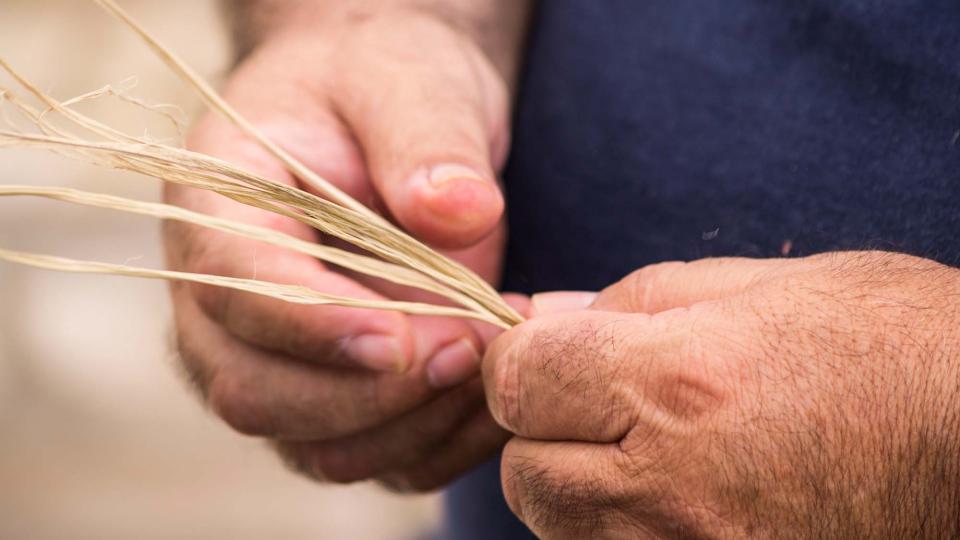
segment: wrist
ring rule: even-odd
[[[293,34],[322,35],[334,36],[364,23],[372,19],[397,16],[401,19],[411,13],[434,18],[470,40],[485,53],[511,87],[516,77],[532,6],[534,0],[243,0],[222,0],[222,5],[232,31],[236,61],[242,60],[262,44],[277,37]]]
[[[886,401],[885,413],[887,420],[875,439],[876,456],[879,462],[878,510],[873,516],[885,537],[938,538],[960,534],[960,519],[956,513],[960,498],[960,355],[960,302],[960,271],[925,260],[911,259],[898,280],[902,285],[902,296],[894,292],[883,294],[897,314],[884,328],[887,358],[893,367],[884,386],[888,389],[878,402]]]

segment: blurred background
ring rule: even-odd
[[[0,262],[0,539],[335,538],[413,539],[426,537],[440,518],[438,497],[393,496],[372,485],[320,486],[288,473],[260,441],[235,434],[208,414],[181,380],[170,351],[170,309],[163,283],[125,278],[57,274]],[[88,2],[75,0],[0,0],[0,55],[45,90],[66,99],[135,76],[139,82],[132,94],[154,102],[179,104],[191,119],[201,109],[195,97],[127,31]],[[154,220],[65,204],[19,198],[0,201],[0,247],[150,267],[162,267],[158,223]],[[229,53],[215,0],[123,0],[122,5],[212,82],[223,80]],[[160,190],[156,180],[92,168],[40,151],[0,150],[0,183],[67,186],[154,201]],[[107,102],[84,105],[83,111],[117,126],[157,138],[177,136],[171,126],[135,109]]]

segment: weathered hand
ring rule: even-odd
[[[503,335],[488,349],[483,369],[489,404],[498,423],[517,435],[503,451],[502,482],[510,506],[533,531],[546,538],[725,538],[729,537],[846,538],[945,538],[960,535],[960,293],[960,271],[911,256],[855,251],[790,260],[713,259],[686,264],[669,263],[645,268],[601,293],[589,310],[541,315]],[[536,306],[563,304],[563,292],[535,299]]]
[[[327,9],[315,24],[300,20],[272,30],[233,75],[224,93],[236,108],[288,151],[362,202],[383,211],[421,239],[456,251],[448,252],[491,281],[497,279],[503,243],[503,200],[495,179],[507,149],[509,96],[504,80],[472,37],[426,9],[387,9]],[[432,489],[488,457],[507,439],[487,413],[478,374],[484,339],[478,329],[462,321],[354,309],[296,306],[247,294],[205,287],[175,286],[173,292],[180,351],[186,367],[215,412],[240,432],[271,438],[293,467],[318,478],[344,482],[376,477],[397,488]],[[311,258],[231,236],[182,226],[170,226],[165,233],[170,266],[177,269],[305,285],[322,292],[358,298],[419,299],[416,293],[327,267]],[[279,163],[221,119],[208,116],[189,139],[191,148],[220,157],[280,182],[297,183]],[[201,212],[278,229],[306,240],[329,241],[296,221],[248,207],[209,193],[171,186],[167,200]]]

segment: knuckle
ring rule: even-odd
[[[210,406],[219,417],[232,428],[240,433],[255,436],[270,436],[274,431],[268,412],[257,398],[256,385],[251,384],[242,377],[232,373],[221,373],[214,377],[209,387],[208,400]]]
[[[622,301],[628,307],[630,311],[645,312],[656,309],[654,293],[659,289],[658,284],[663,282],[669,276],[687,265],[683,262],[663,262],[650,265],[635,271],[622,280],[617,287],[622,296]]]
[[[661,410],[668,413],[669,417],[680,423],[693,423],[710,418],[714,413],[722,408],[736,388],[734,384],[736,370],[736,366],[723,367],[709,365],[716,361],[712,358],[720,348],[712,343],[710,338],[695,331],[689,331],[677,338],[678,342],[679,357],[685,360],[664,368],[653,382],[654,391],[651,395]]]
[[[517,454],[507,455],[505,451],[502,469],[502,486],[507,503],[511,510],[536,533],[543,534],[559,530],[570,534],[605,529],[608,514],[602,510],[604,506],[613,503],[600,487],[592,482],[568,478],[551,469],[548,463],[534,457]]]

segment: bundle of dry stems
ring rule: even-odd
[[[0,249],[0,259],[53,270],[185,281],[241,290],[299,304],[330,305],[399,311],[411,314],[469,318],[508,328],[523,320],[488,283],[468,269],[425,246],[303,165],[246,121],[200,77],[111,0],[92,0],[136,32],[161,59],[198,92],[210,109],[219,112],[283,163],[291,172],[324,197],[272,181],[212,157],[127,134],[76,111],[75,104],[109,96],[170,116],[161,109],[126,95],[124,91],[110,86],[61,102],[44,93],[0,58],[0,67],[15,80],[26,97],[0,85],[0,147],[35,147],[107,167],[129,171],[168,182],[209,190],[242,203],[293,218],[321,232],[340,239],[367,253],[361,254],[298,239],[280,232],[194,212],[177,207],[64,188],[0,185],[0,196],[31,196],[178,221],[233,234],[304,253],[340,267],[439,295],[452,305],[409,302],[360,300],[321,293],[305,287],[230,277],[152,269],[69,259]]]

